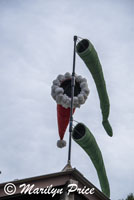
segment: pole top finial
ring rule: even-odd
[[[77,41],[77,36],[75,34],[74,39],[74,41]]]

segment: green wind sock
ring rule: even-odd
[[[110,107],[107,91],[102,69],[97,53],[94,47],[89,40],[85,39],[82,39],[77,45],[76,50],[78,54],[85,63],[91,73],[96,85],[100,101],[100,105],[102,113],[103,119],[102,124],[109,136],[112,136],[113,134],[112,129],[109,123],[108,119]]]
[[[75,142],[81,146],[86,152],[89,156],[93,163],[97,171],[98,176],[100,183],[101,188],[103,193],[108,197],[110,197],[110,191],[108,179],[106,173],[104,164],[101,152],[94,137],[90,131],[84,124],[80,123],[78,124],[77,124],[73,130],[72,136]]]

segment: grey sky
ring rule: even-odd
[[[0,176],[0,182],[10,181],[17,178],[19,179],[61,171],[66,164],[67,160],[67,148],[61,149],[56,148],[56,143],[58,139],[56,104],[50,95],[52,82],[58,74],[63,74],[68,71],[71,72],[72,68],[73,42],[73,36],[76,35],[89,39],[94,45],[101,61],[106,82],[111,105],[110,118],[109,118],[113,128],[114,135],[112,139],[107,135],[101,124],[101,113],[99,105],[99,100],[94,82],[88,70],[82,60],[77,55],[76,64],[76,72],[87,78],[90,90],[89,98],[81,108],[77,109],[74,116],[75,120],[80,121],[86,124],[94,135],[101,149],[103,156],[110,184],[111,192],[111,199],[115,200],[121,198],[125,198],[130,192],[134,192],[134,132],[134,78],[133,58],[134,46],[133,42],[134,28],[134,0],[107,0],[93,1],[87,0],[83,1],[77,0],[68,1],[62,0],[49,1],[39,0],[0,0],[0,92],[1,96],[0,101],[0,169],[2,173]],[[73,142],[72,151],[72,166],[77,168],[88,179],[100,189],[97,174],[89,158],[79,146]],[[68,130],[65,135],[65,138],[68,143]]]

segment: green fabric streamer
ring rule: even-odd
[[[78,54],[85,63],[91,73],[93,78],[95,82],[99,97],[100,101],[100,105],[102,113],[103,119],[102,124],[109,136],[112,136],[113,134],[113,132],[108,120],[109,113],[110,107],[109,100],[106,88],[106,86],[105,82],[101,65],[96,51],[94,47],[89,40],[85,39],[83,39],[77,44],[76,49],[76,50]]]
[[[89,156],[93,163],[97,171],[98,176],[100,183],[101,188],[103,193],[108,197],[110,197],[110,191],[108,179],[107,177],[105,168],[101,152],[94,137],[90,131],[84,124],[80,123],[78,124],[77,124],[73,130],[72,136],[75,142],[81,146]]]

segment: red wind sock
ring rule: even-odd
[[[60,139],[62,140],[64,136],[65,132],[69,122],[70,116],[70,108],[64,108],[62,105],[58,104],[57,105],[57,113],[58,127]],[[74,114],[75,109],[74,107],[73,112]]]

